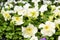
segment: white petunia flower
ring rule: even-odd
[[[29,38],[37,33],[37,28],[33,26],[35,25],[30,24],[26,27],[22,27],[22,34],[25,38]]]
[[[45,4],[44,6],[43,4],[39,10],[40,11],[42,12],[47,11],[47,5]]]
[[[58,40],[60,40],[60,36],[58,36]]]
[[[60,6],[56,7],[56,8],[53,12],[55,16],[59,15],[60,17]]]
[[[14,11],[18,13],[18,14],[23,16],[24,14],[24,10],[22,6],[15,6],[14,9]]]
[[[56,19],[58,20],[55,20],[55,24],[60,24],[60,19]]]
[[[49,0],[43,0],[43,3],[46,4],[51,4],[53,3]]]
[[[6,11],[2,10],[1,12],[3,16],[5,19],[6,22],[8,20],[11,19],[11,15]]]
[[[7,0],[7,2],[15,2],[15,0]]]
[[[23,10],[22,6],[15,6],[14,9],[15,12],[17,12],[21,10],[22,8]]]
[[[23,5],[24,9],[28,9],[31,5],[28,3],[27,2],[24,6]]]
[[[41,34],[44,36],[52,36],[55,32],[55,24],[52,22],[48,21],[44,24],[40,24],[39,27],[39,28],[43,28],[41,30]]]
[[[37,10],[34,8],[30,8],[26,10],[25,16],[36,18],[37,18],[39,14],[38,10]]]
[[[11,3],[7,2],[4,4],[5,8],[12,8],[13,6]]]
[[[30,40],[38,40],[38,38],[36,36],[32,36]]]
[[[60,10],[54,10],[53,12],[55,16],[59,15],[60,17]]]
[[[12,18],[12,22],[15,22],[15,25],[20,25],[24,23],[23,21],[23,17],[17,17],[13,16]]]
[[[32,0],[32,2],[35,2],[33,3],[38,2],[41,0]]]

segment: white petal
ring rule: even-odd
[[[42,5],[40,9],[38,10],[42,12],[47,11],[47,5]]]
[[[29,3],[28,3],[24,5],[24,9],[28,9],[30,5]]]
[[[30,40],[38,40],[38,38],[36,36],[32,36]]]
[[[24,32],[25,28],[26,27],[22,27],[22,32]]]
[[[60,24],[60,19],[56,20],[55,19],[55,24]]]
[[[58,36],[58,40],[60,40],[60,36]]]
[[[51,26],[49,27],[55,28],[55,23],[48,21],[47,20],[45,24]]]
[[[39,28],[42,28],[46,25],[42,23],[42,24],[39,25]]]

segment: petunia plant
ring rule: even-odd
[[[60,0],[0,0],[0,39],[3,40],[1,39],[8,40],[60,40]]]

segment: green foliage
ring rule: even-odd
[[[38,28],[39,25],[40,23],[44,23],[49,20],[49,16],[53,16],[53,14],[51,13],[51,7],[50,7],[51,5],[48,5],[48,11],[45,11],[43,15],[40,15],[41,14],[41,12],[39,12],[39,16],[37,18],[26,17],[26,16],[23,17],[23,21],[25,22],[22,25],[14,25],[14,23],[11,23],[10,19],[9,21],[5,21],[5,19],[4,19],[3,15],[1,14],[1,12],[0,12],[0,39],[2,39],[2,36],[5,35],[6,38],[6,40],[29,40],[29,38],[25,38],[22,36],[22,26],[26,27],[30,23],[32,24],[38,28],[38,32],[36,33],[36,35],[38,38],[40,40],[40,38],[42,38],[43,37],[42,34],[40,32],[41,29]],[[57,38],[56,38],[58,36],[60,35],[60,30],[58,31],[52,36],[51,37],[48,37],[46,36],[47,40],[55,40],[56,39],[57,40]],[[34,3],[30,1],[27,0],[23,0],[26,1],[31,4],[30,8],[33,8],[34,7]],[[38,6],[40,8],[43,3],[43,2],[38,2]],[[18,3],[16,5],[18,5],[18,6],[23,6],[23,5],[26,5],[22,3]],[[6,2],[6,0],[0,0],[0,2]],[[18,16],[17,14],[12,14],[12,16],[14,15],[14,16]],[[1,11],[1,9],[2,7],[0,7],[0,11]],[[60,18],[60,17],[56,17],[56,18]],[[51,0],[53,2],[54,0]],[[55,19],[52,19],[55,20]],[[14,5],[15,6],[15,5]],[[8,9],[9,10],[9,9]],[[19,15],[20,16],[20,15]],[[55,38],[55,39],[54,38]]]

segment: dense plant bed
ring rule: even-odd
[[[24,1],[20,0],[21,1],[17,0],[0,0],[0,39],[5,40],[60,40],[60,1],[58,0],[22,0]]]

